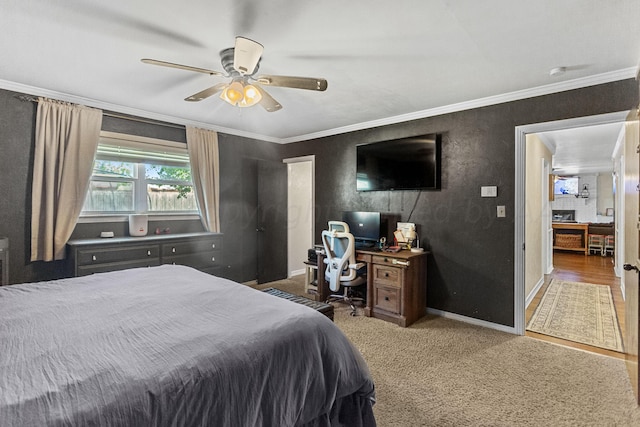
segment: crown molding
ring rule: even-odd
[[[376,127],[394,124],[477,108],[550,94],[632,78],[636,77],[636,66],[624,69],[595,75],[517,91],[477,99],[435,108],[377,120],[364,122],[356,124],[289,138],[282,139],[282,143],[290,143],[314,139]]]
[[[391,117],[359,123],[355,124],[287,138],[279,138],[218,126],[208,123],[190,120],[180,117],[161,114],[120,105],[22,84],[0,79],[0,88],[36,96],[42,96],[124,114],[186,126],[188,125],[232,135],[274,143],[285,144],[321,138],[376,127],[389,125],[451,113],[534,97],[637,77],[640,67],[631,67],[624,69],[590,76],[487,97]]]
[[[208,123],[190,120],[175,116],[166,115],[133,108],[92,99],[22,84],[0,79],[0,88],[7,90],[26,94],[34,96],[40,96],[63,101],[123,114],[169,123],[186,126],[192,126],[237,136],[270,142],[281,143],[281,139],[267,136],[214,125]]]

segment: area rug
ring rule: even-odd
[[[527,330],[601,348],[622,352],[623,350],[621,335],[611,291],[609,286],[578,282],[574,282],[554,279],[547,289],[527,326]]]

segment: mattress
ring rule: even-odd
[[[0,426],[165,426],[327,426],[331,425],[362,426],[375,425],[372,409],[375,391],[368,369],[359,352],[329,319],[313,309],[225,279],[212,276],[184,266],[163,265],[157,267],[133,269],[53,281],[0,287]]]

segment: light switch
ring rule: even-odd
[[[506,207],[502,205],[498,205],[500,206],[497,206],[497,217],[506,217]]]
[[[497,197],[497,186],[481,186],[481,197]]]

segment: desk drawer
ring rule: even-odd
[[[376,286],[374,289],[375,294],[374,297],[374,307],[396,314],[400,313],[400,296],[401,288],[393,288],[380,286]]]
[[[78,251],[77,262],[78,266],[95,265],[99,264],[119,262],[124,261],[139,260],[144,263],[149,259],[159,259],[159,245],[129,246],[116,246],[108,248],[97,248],[83,249]]]
[[[402,287],[402,282],[403,270],[396,267],[392,267],[384,265],[372,264],[373,284],[382,284],[395,287]]]

